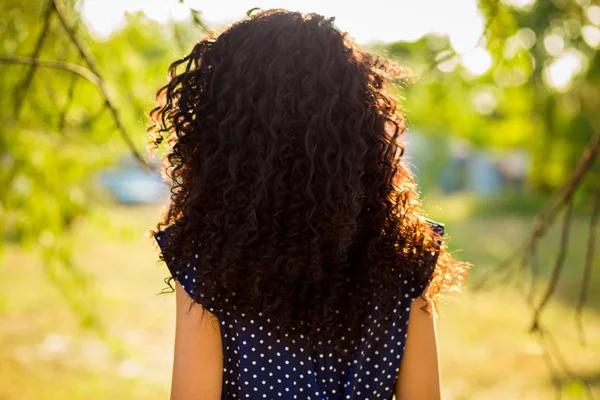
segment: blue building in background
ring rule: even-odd
[[[115,201],[125,204],[158,204],[167,202],[169,194],[169,189],[167,185],[163,180],[160,173],[156,171],[157,164],[151,165],[152,169],[145,172],[133,157],[124,157],[113,169],[103,172],[100,177],[101,183],[109,192]]]
[[[485,197],[496,195],[505,188],[523,188],[525,184],[529,165],[529,158],[526,151],[517,149],[501,149],[474,147],[467,142],[459,139],[447,139],[439,136],[433,137],[424,135],[414,130],[410,130],[403,139],[406,143],[406,150],[404,159],[411,169],[418,183],[424,191],[437,189],[447,193],[452,193],[466,191]]]

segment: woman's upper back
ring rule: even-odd
[[[277,326],[261,312],[238,312],[235,307],[215,309],[212,305],[214,299],[205,297],[201,291],[192,289],[195,285],[197,267],[194,261],[183,267],[172,263],[167,263],[171,273],[185,290],[193,302],[201,305],[219,320],[223,353],[222,398],[278,399],[344,399],[391,398],[403,355],[407,332],[411,304],[424,290],[423,282],[407,275],[398,291],[394,308],[390,314],[383,314],[380,306],[370,302],[364,305],[366,310],[362,320],[350,325],[361,332],[354,336],[350,331],[333,342],[325,336],[321,339],[311,339],[295,330]],[[444,225],[430,221],[437,235],[443,235]],[[168,229],[156,235],[157,242],[163,247],[165,236],[169,234]],[[432,272],[436,261],[436,255],[431,255],[428,264]],[[347,315],[349,319],[358,317]]]

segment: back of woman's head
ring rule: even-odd
[[[384,86],[386,79],[407,79],[406,70],[362,52],[348,36],[333,26],[331,20],[315,14],[272,10],[256,13],[230,26],[215,38],[207,38],[197,43],[190,54],[170,65],[170,82],[158,91],[159,106],[150,113],[154,124],[149,129],[156,147],[166,138],[165,171],[173,183],[171,202],[158,229],[170,226],[164,259],[184,266],[197,257],[197,289],[218,309],[263,312],[278,326],[302,331],[312,337],[319,332],[339,333],[354,328],[369,304],[379,304],[384,312],[392,312],[401,282],[409,277],[430,283],[423,263],[435,248],[428,224],[421,219],[416,188],[407,169],[399,162],[404,149],[397,139],[404,130],[404,120]],[[428,292],[436,294],[444,282],[460,271],[444,250]]]

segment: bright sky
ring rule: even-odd
[[[124,13],[141,10],[151,18],[161,21],[166,21],[170,18],[181,19],[189,16],[189,7],[199,9],[208,25],[216,26],[242,18],[249,9],[256,7],[264,9],[276,7],[306,12],[316,12],[328,17],[336,17],[335,23],[340,28],[346,31],[360,43],[367,43],[375,40],[389,42],[401,40],[414,41],[428,32],[436,32],[449,35],[452,44],[456,51],[460,53],[468,51],[474,47],[482,32],[484,23],[474,0],[372,0],[368,1],[280,0],[225,0],[208,2],[199,0],[186,0],[182,5],[176,0],[85,0],[82,9],[84,17],[90,26],[100,35],[106,36],[124,22]]]
[[[245,16],[248,10],[257,7],[264,9],[276,7],[305,12],[316,12],[328,17],[335,17],[336,26],[347,32],[361,44],[367,44],[374,41],[390,42],[402,40],[413,41],[430,32],[448,35],[453,48],[461,56],[439,64],[438,69],[449,73],[459,62],[474,75],[484,74],[490,67],[493,61],[485,48],[476,46],[484,28],[484,21],[476,5],[476,0],[371,0],[367,1],[315,0],[222,0],[218,1],[186,0],[182,3],[178,0],[84,0],[82,8],[83,17],[92,29],[102,36],[106,36],[123,25],[126,13],[142,11],[149,17],[161,22],[166,22],[171,19],[181,20],[190,17],[189,7],[200,10],[205,23],[216,28]],[[546,68],[545,77],[548,84],[560,90],[567,90],[572,79],[582,68],[582,55],[573,49],[565,49],[563,38],[559,35],[549,35],[544,38],[544,45],[549,53],[556,58],[550,67]],[[600,47],[600,7],[592,6],[587,8],[588,18],[592,23],[582,28],[582,35],[591,47]],[[536,0],[503,0],[503,2],[518,8],[532,7]]]

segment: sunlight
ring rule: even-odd
[[[598,48],[600,45],[600,29],[594,26],[587,25],[582,28],[581,33],[585,41],[590,47],[594,48]]]
[[[536,0],[503,0],[502,2],[513,7],[520,9],[530,9],[534,5]]]
[[[442,72],[447,73],[451,72],[458,66],[459,62],[459,58],[456,56],[451,57],[445,61],[439,62],[449,56],[453,52],[446,50],[439,53],[436,57],[436,62],[438,62],[437,68]]]
[[[520,49],[520,44],[516,34],[507,38],[504,44],[503,53],[504,58],[508,60],[514,57]]]
[[[448,35],[452,45],[457,52],[465,52],[475,47],[483,29],[483,20],[474,0],[458,0],[450,2],[443,0],[423,0],[418,2],[377,0],[371,1],[368,7],[361,3],[345,3],[342,8],[339,3],[316,0],[229,0],[222,2],[205,2],[198,0],[187,0],[182,4],[175,0],[84,0],[81,9],[85,21],[99,36],[106,37],[123,25],[125,13],[141,11],[151,18],[163,23],[171,19],[180,20],[189,17],[189,7],[201,10],[203,18],[208,25],[216,28],[243,17],[248,10],[255,7],[266,9],[277,7],[306,12],[316,12],[328,17],[335,16],[337,26],[346,31],[360,43],[365,44],[375,41],[390,42],[402,40],[407,41],[415,41],[429,32],[434,32]]]
[[[600,6],[596,5],[587,8],[586,13],[587,17],[590,21],[591,22],[596,25],[600,25]]]
[[[513,35],[508,38],[507,39],[504,44],[503,54],[506,59],[510,59],[514,57],[521,49],[528,50],[534,45],[536,41],[536,36],[532,29],[526,28],[522,28]]]
[[[475,48],[461,56],[461,64],[470,72],[475,75],[481,75],[487,71],[488,71],[492,64],[492,58],[488,51],[482,48]]]
[[[521,47],[527,50],[531,49],[536,42],[536,34],[532,29],[528,28],[521,28],[515,35]]]
[[[495,111],[498,101],[496,97],[493,92],[493,88],[490,86],[481,86],[473,89],[471,97],[472,102],[474,107],[477,112],[483,115],[488,115]]]
[[[544,39],[544,46],[549,55],[556,56],[560,55],[564,48],[565,43],[563,38],[560,34],[552,33],[554,34],[547,35]]]
[[[567,49],[565,52],[544,69],[544,76],[547,83],[560,91],[564,91],[569,88],[574,77],[582,71],[585,57],[582,53],[574,49]]]
[[[85,22],[101,37],[108,37],[112,32],[121,28],[125,22],[125,14],[142,11],[150,18],[163,23],[171,19],[181,20],[190,17],[189,7],[176,1],[150,0],[107,0],[103,1],[95,0],[87,0],[82,3],[81,10]]]

